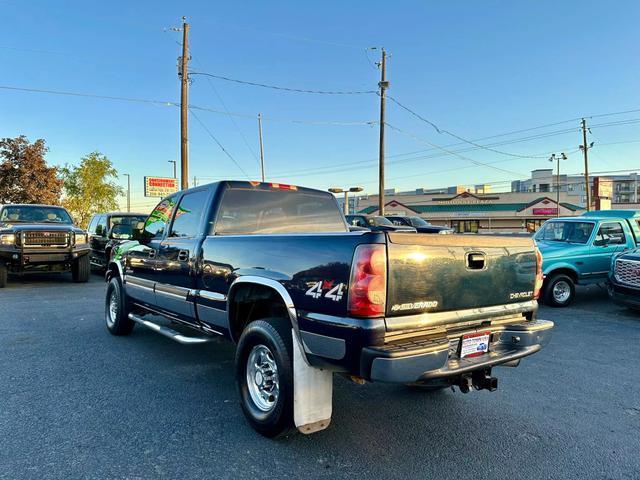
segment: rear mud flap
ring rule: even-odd
[[[332,372],[312,367],[307,364],[304,359],[294,332],[292,332],[293,338],[294,404],[294,422],[297,429],[304,434],[310,434],[323,430],[330,425],[332,410]]]

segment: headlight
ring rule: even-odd
[[[88,235],[86,234],[77,234],[77,232],[74,236],[74,245],[79,246],[88,244]]]
[[[0,245],[11,245],[15,244],[15,238],[16,240],[15,234],[1,234],[0,237]]]
[[[438,234],[452,234],[453,232],[453,230],[447,229],[443,229],[438,232]]]

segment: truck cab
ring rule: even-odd
[[[543,271],[544,277],[543,300],[552,307],[565,307],[571,304],[575,297],[575,286],[606,282],[610,270],[611,260],[614,255],[640,245],[640,213],[632,210],[590,211],[578,217],[564,217],[548,220],[534,237],[543,257]]]

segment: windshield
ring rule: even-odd
[[[423,227],[430,226],[429,222],[428,222],[421,218],[416,216],[411,216],[413,217],[409,217],[412,225],[416,227]]]
[[[111,220],[111,226],[123,224],[125,225],[129,225],[133,228],[136,227],[139,222],[145,222],[147,218],[146,216],[112,216],[110,222]]]
[[[594,228],[594,224],[589,222],[576,222],[550,221],[545,223],[535,236],[535,240],[557,241],[586,244],[589,239]]]
[[[370,225],[379,226],[393,226],[392,222],[386,218],[381,216],[372,216],[367,219],[367,220]]]
[[[34,206],[5,206],[0,213],[0,222],[13,223],[49,223],[72,224],[73,222],[69,214],[65,209],[58,207]]]

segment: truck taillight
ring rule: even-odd
[[[540,251],[536,245],[535,249],[536,259],[536,275],[534,291],[534,299],[538,299],[540,297],[541,291],[543,284],[543,279],[542,266],[543,260],[542,255]]]
[[[378,317],[384,315],[386,302],[387,269],[386,246],[381,244],[372,244],[368,245],[361,245],[356,248],[352,266],[349,286],[348,305],[349,314],[358,317]]]

